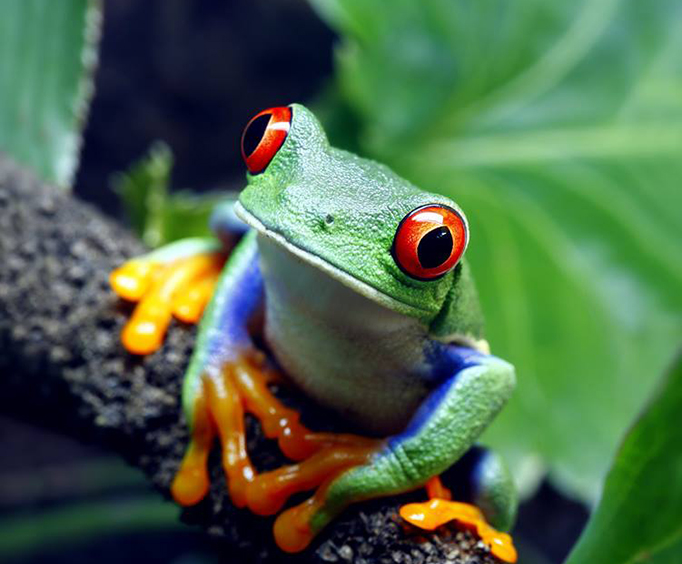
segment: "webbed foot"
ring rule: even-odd
[[[190,444],[171,488],[173,497],[180,505],[193,505],[205,497],[209,487],[207,460],[214,438],[218,436],[222,449],[222,461],[232,502],[238,507],[248,507],[257,514],[270,515],[277,513],[292,494],[319,487],[351,466],[361,464],[376,450],[378,441],[348,434],[316,433],[309,430],[299,422],[299,414],[281,403],[267,387],[278,375],[266,366],[264,355],[253,352],[225,365],[219,374],[204,374],[196,395]],[[247,411],[260,420],[264,433],[268,438],[276,439],[283,454],[293,460],[302,462],[258,475],[250,460],[246,448],[244,415]],[[277,536],[277,525],[275,525],[276,541],[286,551],[288,544]]]
[[[144,256],[132,259],[111,273],[110,283],[114,291],[123,299],[137,303],[135,310],[122,332],[122,342],[129,352],[142,355],[152,353],[160,347],[172,316],[186,323],[196,323],[200,318],[209,300],[225,260],[225,256],[217,241],[208,239],[187,239],[170,244]]]
[[[426,488],[430,500],[426,502],[408,504],[401,507],[400,512],[401,517],[416,527],[430,531],[454,520],[463,526],[472,529],[476,534],[490,549],[491,553],[499,559],[511,563],[517,562],[517,553],[509,534],[498,531],[488,524],[481,510],[477,506],[471,504],[453,501],[451,493],[442,483],[438,476],[427,481]]]

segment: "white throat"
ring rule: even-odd
[[[288,374],[307,394],[369,430],[382,434],[396,432],[402,429],[427,392],[424,351],[428,340],[426,327],[412,317],[396,312],[357,292],[288,250],[276,240],[259,233],[258,240],[266,297],[266,338],[276,357]]]

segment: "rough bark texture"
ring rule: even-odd
[[[182,376],[190,354],[195,328],[173,323],[162,350],[146,358],[134,358],[120,346],[119,333],[131,309],[114,297],[107,284],[108,273],[125,259],[144,251],[142,245],[129,233],[96,210],[41,183],[0,155],[0,372],[5,380],[0,406],[3,410],[116,450],[132,464],[141,468],[165,497],[188,438],[179,403]],[[183,513],[183,520],[224,538],[226,554],[232,562],[265,562],[446,563],[482,563],[495,561],[471,535],[451,528],[426,537],[406,528],[396,516],[400,503],[424,496],[420,493],[356,505],[325,530],[309,550],[293,558],[282,554],[272,543],[272,519],[257,517],[233,507],[226,494],[217,448],[211,459],[212,488],[208,499]],[[248,420],[249,448],[258,469],[272,468],[284,462],[271,442],[264,439],[256,422]],[[330,427],[330,419],[300,398],[288,398],[304,410],[304,420],[313,428]]]

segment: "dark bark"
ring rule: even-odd
[[[109,291],[107,274],[122,261],[145,250],[135,237],[93,208],[41,183],[0,155],[0,371],[5,381],[0,405],[4,411],[115,450],[144,472],[165,497],[188,438],[179,403],[182,377],[192,346],[195,329],[173,322],[162,350],[148,357],[136,359],[124,351],[118,337],[130,310]],[[198,506],[184,511],[182,519],[224,539],[226,553],[232,562],[362,562],[395,563],[492,562],[485,548],[468,534],[449,529],[426,538],[404,528],[396,516],[400,504],[424,495],[420,494],[365,503],[352,508],[322,533],[311,549],[295,557],[286,557],[272,544],[271,520],[234,508],[229,502],[216,448],[211,461],[213,483],[209,497]],[[249,419],[249,449],[258,468],[271,468],[284,462],[270,441],[264,440],[257,423]],[[312,428],[329,427],[329,418],[300,398],[289,398],[304,409],[305,420]]]

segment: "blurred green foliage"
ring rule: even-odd
[[[91,73],[96,61],[101,14],[99,0],[3,0],[0,21],[0,149],[34,170],[45,180],[63,187],[70,186],[77,166],[81,140],[80,136],[92,91]]]
[[[682,407],[682,357],[680,357],[650,406],[626,437],[606,480],[602,499],[581,539],[566,564],[626,564],[634,562],[645,562],[653,564],[678,563],[682,552],[682,427],[678,422]]]
[[[546,464],[555,482],[584,499],[595,499],[601,479],[620,439],[679,345],[682,334],[682,62],[682,3],[677,0],[500,1],[496,0],[310,0],[314,7],[342,37],[336,53],[337,76],[322,106],[332,140],[386,163],[421,187],[453,196],[464,209],[471,223],[470,257],[486,315],[488,336],[494,352],[516,364],[519,383],[514,398],[484,438],[512,459],[516,475],[527,483]]]
[[[22,517],[13,516],[0,520],[0,559],[4,560],[20,556],[27,561],[31,554],[43,551],[48,547],[52,550],[80,543],[107,535],[111,536],[140,531],[179,531],[184,528],[179,522],[178,518],[180,510],[172,504],[161,501],[157,494],[149,494],[135,499],[71,503],[63,507],[32,513]]]
[[[170,194],[168,190],[173,161],[171,152],[167,145],[159,142],[152,146],[147,155],[131,166],[127,172],[118,174],[112,178],[114,189],[121,198],[133,228],[148,246],[155,247],[184,237],[203,236],[210,236],[209,220],[212,209],[228,197],[223,193],[210,193],[201,195],[180,191]]]

